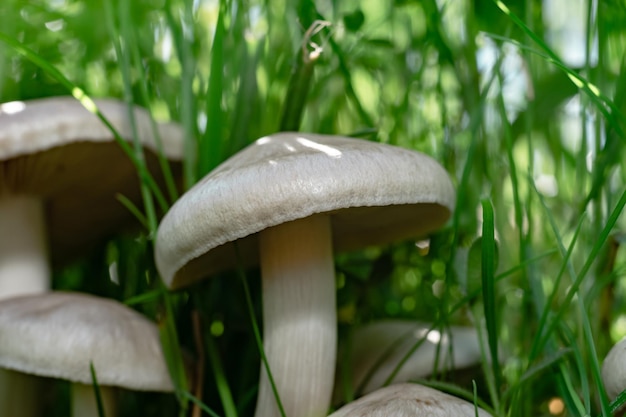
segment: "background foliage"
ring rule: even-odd
[[[358,136],[422,151],[441,161],[457,186],[457,208],[449,224],[420,251],[412,242],[337,257],[340,336],[352,325],[386,317],[403,317],[437,324],[473,323],[488,333],[485,351],[500,352],[501,364],[485,365],[479,388],[480,398],[499,416],[549,415],[548,401],[560,397],[568,415],[608,415],[608,403],[598,376],[601,360],[613,343],[626,334],[622,208],[625,202],[624,137],[626,5],[618,0],[592,1],[395,0],[296,1],[124,0],[2,0],[0,12],[0,102],[72,93],[51,71],[52,67],[91,96],[114,96],[148,107],[156,119],[180,121],[188,132],[183,187],[188,187],[226,158],[255,139],[281,129],[281,116],[287,99],[305,101],[302,131]],[[151,256],[154,224],[142,233],[112,237],[89,256],[56,271],[54,288],[84,291],[128,301],[166,327],[168,306],[172,306],[179,340],[196,357],[207,356],[203,400],[217,415],[229,414],[223,387],[228,384],[238,415],[252,414],[259,363],[243,291],[235,276],[224,275],[163,299]],[[123,393],[123,415],[172,416],[181,408],[174,396]],[[302,51],[319,53],[307,95],[288,83]],[[52,395],[56,415],[65,415],[66,387],[60,382]],[[193,310],[200,314],[204,336],[198,353],[191,317]],[[248,275],[257,315],[260,303],[257,272]],[[304,32],[316,19],[331,23],[307,41]],[[116,269],[119,282],[110,280],[110,266]]]

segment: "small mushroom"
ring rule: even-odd
[[[624,338],[613,346],[607,355],[602,366],[602,379],[608,396],[610,400],[615,399],[620,393],[626,389],[626,338]]]
[[[90,112],[72,97],[56,97],[0,104],[0,231],[0,299],[22,294],[42,292],[50,289],[50,261],[58,263],[74,256],[100,239],[134,220],[129,210],[116,200],[116,194],[122,194],[137,205],[141,205],[140,188],[136,170],[129,158],[114,140],[114,136],[99,118]],[[148,168],[159,184],[163,183],[156,159],[157,149],[150,117],[145,110],[135,107],[134,112],[138,138],[145,149]],[[126,103],[111,99],[95,100],[98,107],[123,138],[132,139],[133,133],[129,109]],[[182,129],[174,124],[157,124],[164,156],[177,161],[182,158]]]
[[[354,401],[344,406],[328,417],[477,417],[487,417],[491,415],[485,411],[466,401],[434,389],[417,384],[410,384],[404,383],[381,388]]]
[[[430,325],[408,320],[395,320],[389,319],[377,321],[358,327],[351,332],[345,345],[340,345],[340,360],[345,359],[350,362],[346,369],[351,370],[350,379],[352,388],[356,390],[361,389],[357,394],[366,394],[380,388],[398,365],[416,344],[421,343],[399,370],[391,383],[401,383],[425,377],[436,371],[459,369],[479,364],[482,358],[479,337],[474,327],[452,326],[442,331],[436,329],[430,330]],[[337,402],[342,398],[341,369],[344,365],[338,364],[333,403]]]
[[[160,224],[155,249],[156,264],[163,279],[171,288],[181,288],[217,272],[237,266],[239,258],[244,265],[261,264],[262,281],[264,350],[287,416],[323,416],[330,405],[336,354],[336,312],[333,252],[351,250],[422,236],[441,227],[449,217],[454,204],[454,191],[448,175],[436,161],[420,153],[389,145],[343,137],[301,133],[279,133],[258,140],[223,163],[186,193],[171,209]],[[279,416],[277,404],[263,366],[255,415],[259,417]]]
[[[116,416],[113,386],[136,390],[170,392],[173,388],[161,347],[157,326],[135,311],[116,301],[78,293],[50,292],[45,294],[19,296],[0,301],[0,367],[27,374],[68,380],[72,382],[72,403],[73,415],[77,417],[96,417],[95,397],[93,392],[90,365],[94,367],[104,402],[107,417]],[[21,407],[19,398],[0,402],[0,415],[23,415],[14,408],[7,410],[2,407]]]

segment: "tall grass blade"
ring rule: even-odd
[[[211,55],[210,72],[206,97],[206,115],[207,119],[205,131],[200,140],[198,147],[198,173],[199,177],[203,176],[219,164],[223,158],[223,130],[222,121],[224,118],[221,106],[222,102],[224,78],[224,41],[225,31],[224,22],[226,6],[225,0],[220,0],[220,6],[211,51]]]
[[[192,7],[192,0],[182,0],[182,14],[178,20],[171,10],[176,6],[180,6],[180,2],[166,0],[163,9],[168,26],[172,33],[175,48],[181,68],[180,83],[180,103],[181,121],[185,132],[183,169],[184,185],[187,189],[197,182],[198,162],[198,144],[195,136],[197,116],[193,86],[196,72],[196,61],[192,49],[193,38],[188,33],[193,31],[194,23]]]
[[[485,320],[487,332],[489,349],[491,357],[491,366],[496,387],[500,392],[502,385],[502,375],[500,367],[498,348],[498,325],[496,321],[498,316],[495,286],[496,254],[496,248],[494,218],[493,208],[489,199],[483,199],[481,202],[483,222],[481,248],[482,250],[482,268],[481,272],[482,280],[482,290]]]
[[[214,339],[210,333],[206,333],[204,338],[207,352],[217,387],[223,409],[224,409],[225,417],[237,417],[238,414],[228,383]]]
[[[130,17],[132,14],[130,7],[130,2],[122,1],[119,10],[119,14],[121,30],[124,39],[126,40],[125,45],[132,60],[132,65],[131,70],[137,72],[137,83],[139,87],[139,92],[144,103],[150,103],[150,97],[148,90],[147,75],[143,64],[139,47],[139,42],[137,38],[136,27],[131,21]],[[157,149],[157,158],[164,180],[169,197],[172,203],[178,199],[178,192],[170,166],[168,161],[164,154],[162,142],[157,124],[153,117],[151,112],[149,112],[151,129]],[[125,88],[132,88],[132,84]],[[162,202],[160,207],[164,208]]]
[[[297,52],[294,67],[290,79],[283,108],[279,131],[296,131],[300,130],[300,126],[304,111],[309,89],[312,81],[315,65],[322,51],[321,46],[309,52],[309,46],[312,42],[312,37],[330,24],[324,21],[315,21],[307,30],[304,35],[301,47]]]
[[[611,415],[615,415],[616,411],[621,408],[625,403],[626,405],[626,390],[623,390],[610,404],[610,411]]]
[[[176,395],[181,407],[178,415],[181,417],[186,414],[188,406],[188,399],[184,396],[184,392],[188,391],[188,379],[186,373],[179,341],[178,332],[175,325],[175,318],[172,300],[172,295],[168,293],[161,281],[158,282],[161,290],[163,313],[158,322],[161,342],[169,372],[174,386]]]
[[[285,411],[272,374],[269,363],[265,354],[263,346],[263,343],[258,325],[255,317],[252,300],[246,278],[245,273],[241,266],[238,269],[238,274],[243,286],[248,312],[256,342],[259,350],[262,362],[267,374],[273,393],[274,394],[281,417],[286,417]],[[238,265],[242,265],[238,249],[237,250]]]
[[[539,344],[538,349],[543,348],[558,323],[562,320],[563,316],[572,300],[577,293],[580,286],[603,247],[623,210],[626,203],[626,190],[621,196],[617,204],[611,213],[605,225],[594,244],[584,264],[573,283],[568,290],[564,298],[561,309],[557,312],[553,318],[548,324],[544,337]]]
[[[105,414],[103,402],[97,377],[95,369],[92,362],[90,362],[90,372],[94,394],[96,401],[97,412],[99,417],[105,417]]]
[[[133,134],[132,142],[134,155],[138,163],[138,175],[141,177],[147,170],[142,146],[139,140],[136,122],[134,115],[133,107],[132,80],[130,74],[131,70],[130,58],[128,54],[126,45],[133,42],[132,35],[128,30],[122,35],[118,30],[116,25],[111,2],[104,2],[105,18],[108,30],[111,37],[122,74],[124,89],[124,100],[127,104],[129,120]],[[157,218],[153,200],[148,187],[145,181],[140,181],[141,193],[146,217],[151,232],[156,231],[157,225]],[[126,20],[129,11],[123,10],[118,4],[118,9],[121,20]],[[161,200],[162,208],[168,207],[164,200]],[[122,38],[124,41],[124,49],[122,46]]]

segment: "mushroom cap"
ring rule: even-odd
[[[491,415],[481,408],[476,409],[473,404],[461,399],[431,388],[417,384],[398,384],[379,389],[356,400],[344,406],[328,417],[463,417],[474,417],[476,416],[487,417]]]
[[[71,257],[91,244],[134,220],[132,214],[116,198],[117,193],[123,195],[141,208],[142,203],[139,180],[135,167],[114,139],[113,135],[100,119],[83,107],[81,103],[71,97],[55,97],[0,104],[0,199],[14,195],[23,195],[40,198],[45,202],[49,244],[53,264]],[[144,147],[147,166],[159,185],[164,183],[157,161],[156,145],[149,115],[145,110],[135,106],[134,111],[138,138]],[[133,136],[128,106],[125,102],[113,99],[96,99],[95,104],[124,139],[131,140]],[[158,128],[164,155],[170,160],[181,161],[184,135],[181,127],[172,123],[159,123]],[[180,170],[180,163],[171,166],[176,176]]]
[[[352,379],[352,387],[359,388],[373,368],[374,370],[368,382],[363,388],[363,393],[369,393],[383,386],[385,382],[401,360],[411,351],[418,342],[422,341],[420,345],[413,353],[395,376],[391,383],[400,383],[425,377],[434,371],[437,363],[439,372],[445,369],[459,369],[480,363],[482,358],[479,337],[475,327],[450,325],[449,331],[430,330],[431,325],[408,320],[393,320],[389,319],[376,321],[356,328],[350,337],[349,344],[339,347],[345,352],[338,354],[338,358],[347,358],[351,361]],[[335,383],[335,398],[340,398],[341,384]],[[338,368],[337,382],[340,377]],[[344,351],[349,347],[350,352]]]
[[[607,355],[602,366],[602,378],[607,394],[611,400],[615,399],[626,387],[626,338],[624,338],[613,346]]]
[[[320,213],[330,215],[333,232],[333,248],[337,251],[351,250],[424,235],[440,227],[448,219],[454,204],[454,191],[449,176],[435,160],[421,153],[389,145],[345,137],[302,133],[278,133],[258,140],[223,163],[194,186],[167,213],[159,227],[155,251],[156,263],[163,279],[172,289],[190,284],[211,274],[238,265],[233,241],[237,241],[242,260],[251,266],[258,262],[258,232],[267,228]]]
[[[23,101],[10,102],[0,105],[0,160],[6,160],[19,156],[33,154],[77,142],[114,142],[113,135],[107,126],[95,115],[89,111],[75,98],[68,96],[61,96]],[[122,138],[130,139],[134,136],[127,103],[118,99],[104,98],[94,100],[99,110],[115,128]],[[159,127],[164,155],[175,160],[182,160],[182,132],[180,127],[173,123],[160,123]],[[145,147],[155,152],[158,150],[152,131],[150,116],[146,110],[136,106],[133,110],[137,129],[138,139]],[[179,137],[176,141],[170,137]]]
[[[165,362],[156,325],[135,311],[116,301],[79,293],[52,292],[43,294],[16,297],[0,301],[0,367],[35,375],[62,379],[85,384],[91,384],[90,363],[94,366],[99,384],[106,386],[117,386],[135,390],[158,391],[172,391],[173,387]]]

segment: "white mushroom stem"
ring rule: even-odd
[[[0,196],[0,300],[18,295],[37,293],[48,291],[50,287],[50,271],[46,239],[46,233],[42,203],[39,199],[21,196]]]
[[[43,206],[39,199],[23,196],[17,196],[4,194],[0,199],[0,300],[20,295],[47,292],[50,287],[50,278],[51,274],[49,266]],[[0,397],[5,396],[2,407],[17,411],[6,415],[20,417],[27,417],[37,415],[37,409],[31,404],[36,404],[38,385],[35,378],[23,376],[16,372],[0,370],[0,387],[3,387]]]
[[[312,417],[325,416],[330,404],[333,383],[337,341],[335,287],[330,218],[325,215],[317,215],[270,228],[260,232],[260,248],[263,295],[264,349],[285,413],[286,417]],[[265,369],[262,365],[255,417],[279,417],[280,413]]]
[[[79,383],[71,383],[72,395],[72,417],[99,417],[97,403],[93,386]],[[115,417],[117,413],[115,393],[115,387],[99,386],[99,389],[105,417]]]

